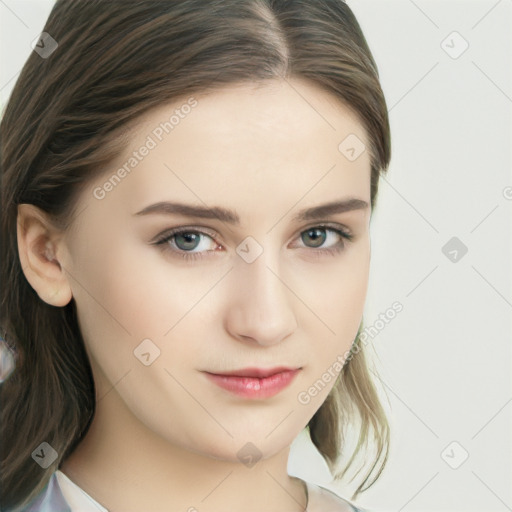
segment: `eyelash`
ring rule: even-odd
[[[309,227],[300,233],[301,234],[314,229],[318,229],[335,232],[343,239],[338,244],[333,247],[327,249],[309,248],[316,258],[323,255],[335,256],[345,249],[345,242],[352,242],[354,235],[344,230],[326,224],[322,224]],[[172,240],[175,236],[186,233],[199,234],[209,237],[215,241],[213,234],[191,227],[189,228],[177,228],[167,232],[156,240],[153,244],[158,246],[166,244]],[[205,257],[205,252],[216,252],[214,251],[193,252],[172,248],[168,245],[167,247],[163,247],[162,250],[171,252],[175,255],[185,260],[193,260],[200,259]]]

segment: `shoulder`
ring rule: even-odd
[[[332,491],[321,486],[310,482],[306,482],[308,493],[308,503],[307,512],[372,512],[368,510],[358,507],[345,498],[343,498]]]
[[[39,494],[28,504],[23,508],[14,509],[5,512],[72,512],[61,491],[55,472],[54,471],[47,484]]]

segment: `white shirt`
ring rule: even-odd
[[[73,512],[107,512],[109,511],[97,502],[60,470],[56,470],[55,472],[62,494]]]
[[[307,512],[371,512],[356,507],[347,500],[342,498],[331,491],[320,486],[306,481],[308,496],[308,501]],[[60,489],[72,512],[110,512],[97,502],[60,470],[56,470],[55,472]]]

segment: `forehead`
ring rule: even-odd
[[[263,84],[239,84],[203,94],[196,94],[159,107],[144,114],[137,122],[133,136],[134,147],[142,143],[146,134],[152,133],[159,139],[161,134],[164,140],[157,141],[177,145],[185,140],[190,143],[190,132],[194,132],[197,147],[213,146],[220,148],[234,148],[233,140],[238,144],[246,143],[256,150],[265,149],[264,153],[269,154],[273,149],[285,150],[292,146],[296,155],[300,141],[311,141],[306,148],[311,151],[312,142],[319,138],[325,141],[321,149],[331,145],[337,152],[340,135],[354,133],[364,141],[366,136],[356,113],[332,94],[307,81],[294,79],[269,81]]]
[[[370,183],[370,161],[368,151],[363,151],[357,159],[350,161],[339,147],[350,136],[368,147],[367,135],[354,112],[329,93],[307,82],[283,80],[257,87],[250,84],[232,86],[202,95],[196,94],[155,108],[143,115],[133,127],[128,148],[92,186],[100,186],[121,168],[125,169],[122,180],[113,187],[106,198],[112,203],[123,202],[132,213],[153,201],[179,199],[214,204],[230,200],[229,207],[242,210],[251,203],[263,205],[267,201],[283,201],[290,206],[307,193],[309,201],[337,199],[345,195],[358,196],[369,201]]]

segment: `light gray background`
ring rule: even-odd
[[[372,265],[364,325],[371,325],[398,300],[404,309],[372,338],[376,368],[383,381],[380,390],[392,424],[392,446],[388,465],[381,479],[357,501],[360,505],[379,511],[512,511],[512,388],[511,384],[512,284],[511,274],[512,147],[512,0],[349,0],[377,62],[390,113],[393,147],[392,167],[381,181],[377,205],[372,218]],[[0,0],[0,101],[3,109],[21,68],[31,51],[30,42],[38,36],[53,4],[51,0]],[[290,473],[336,490],[347,497],[352,488],[332,483],[324,461],[302,434],[293,445],[289,466]],[[467,253],[453,262],[441,250],[453,236],[468,248]],[[459,56],[466,40],[469,47]]]

